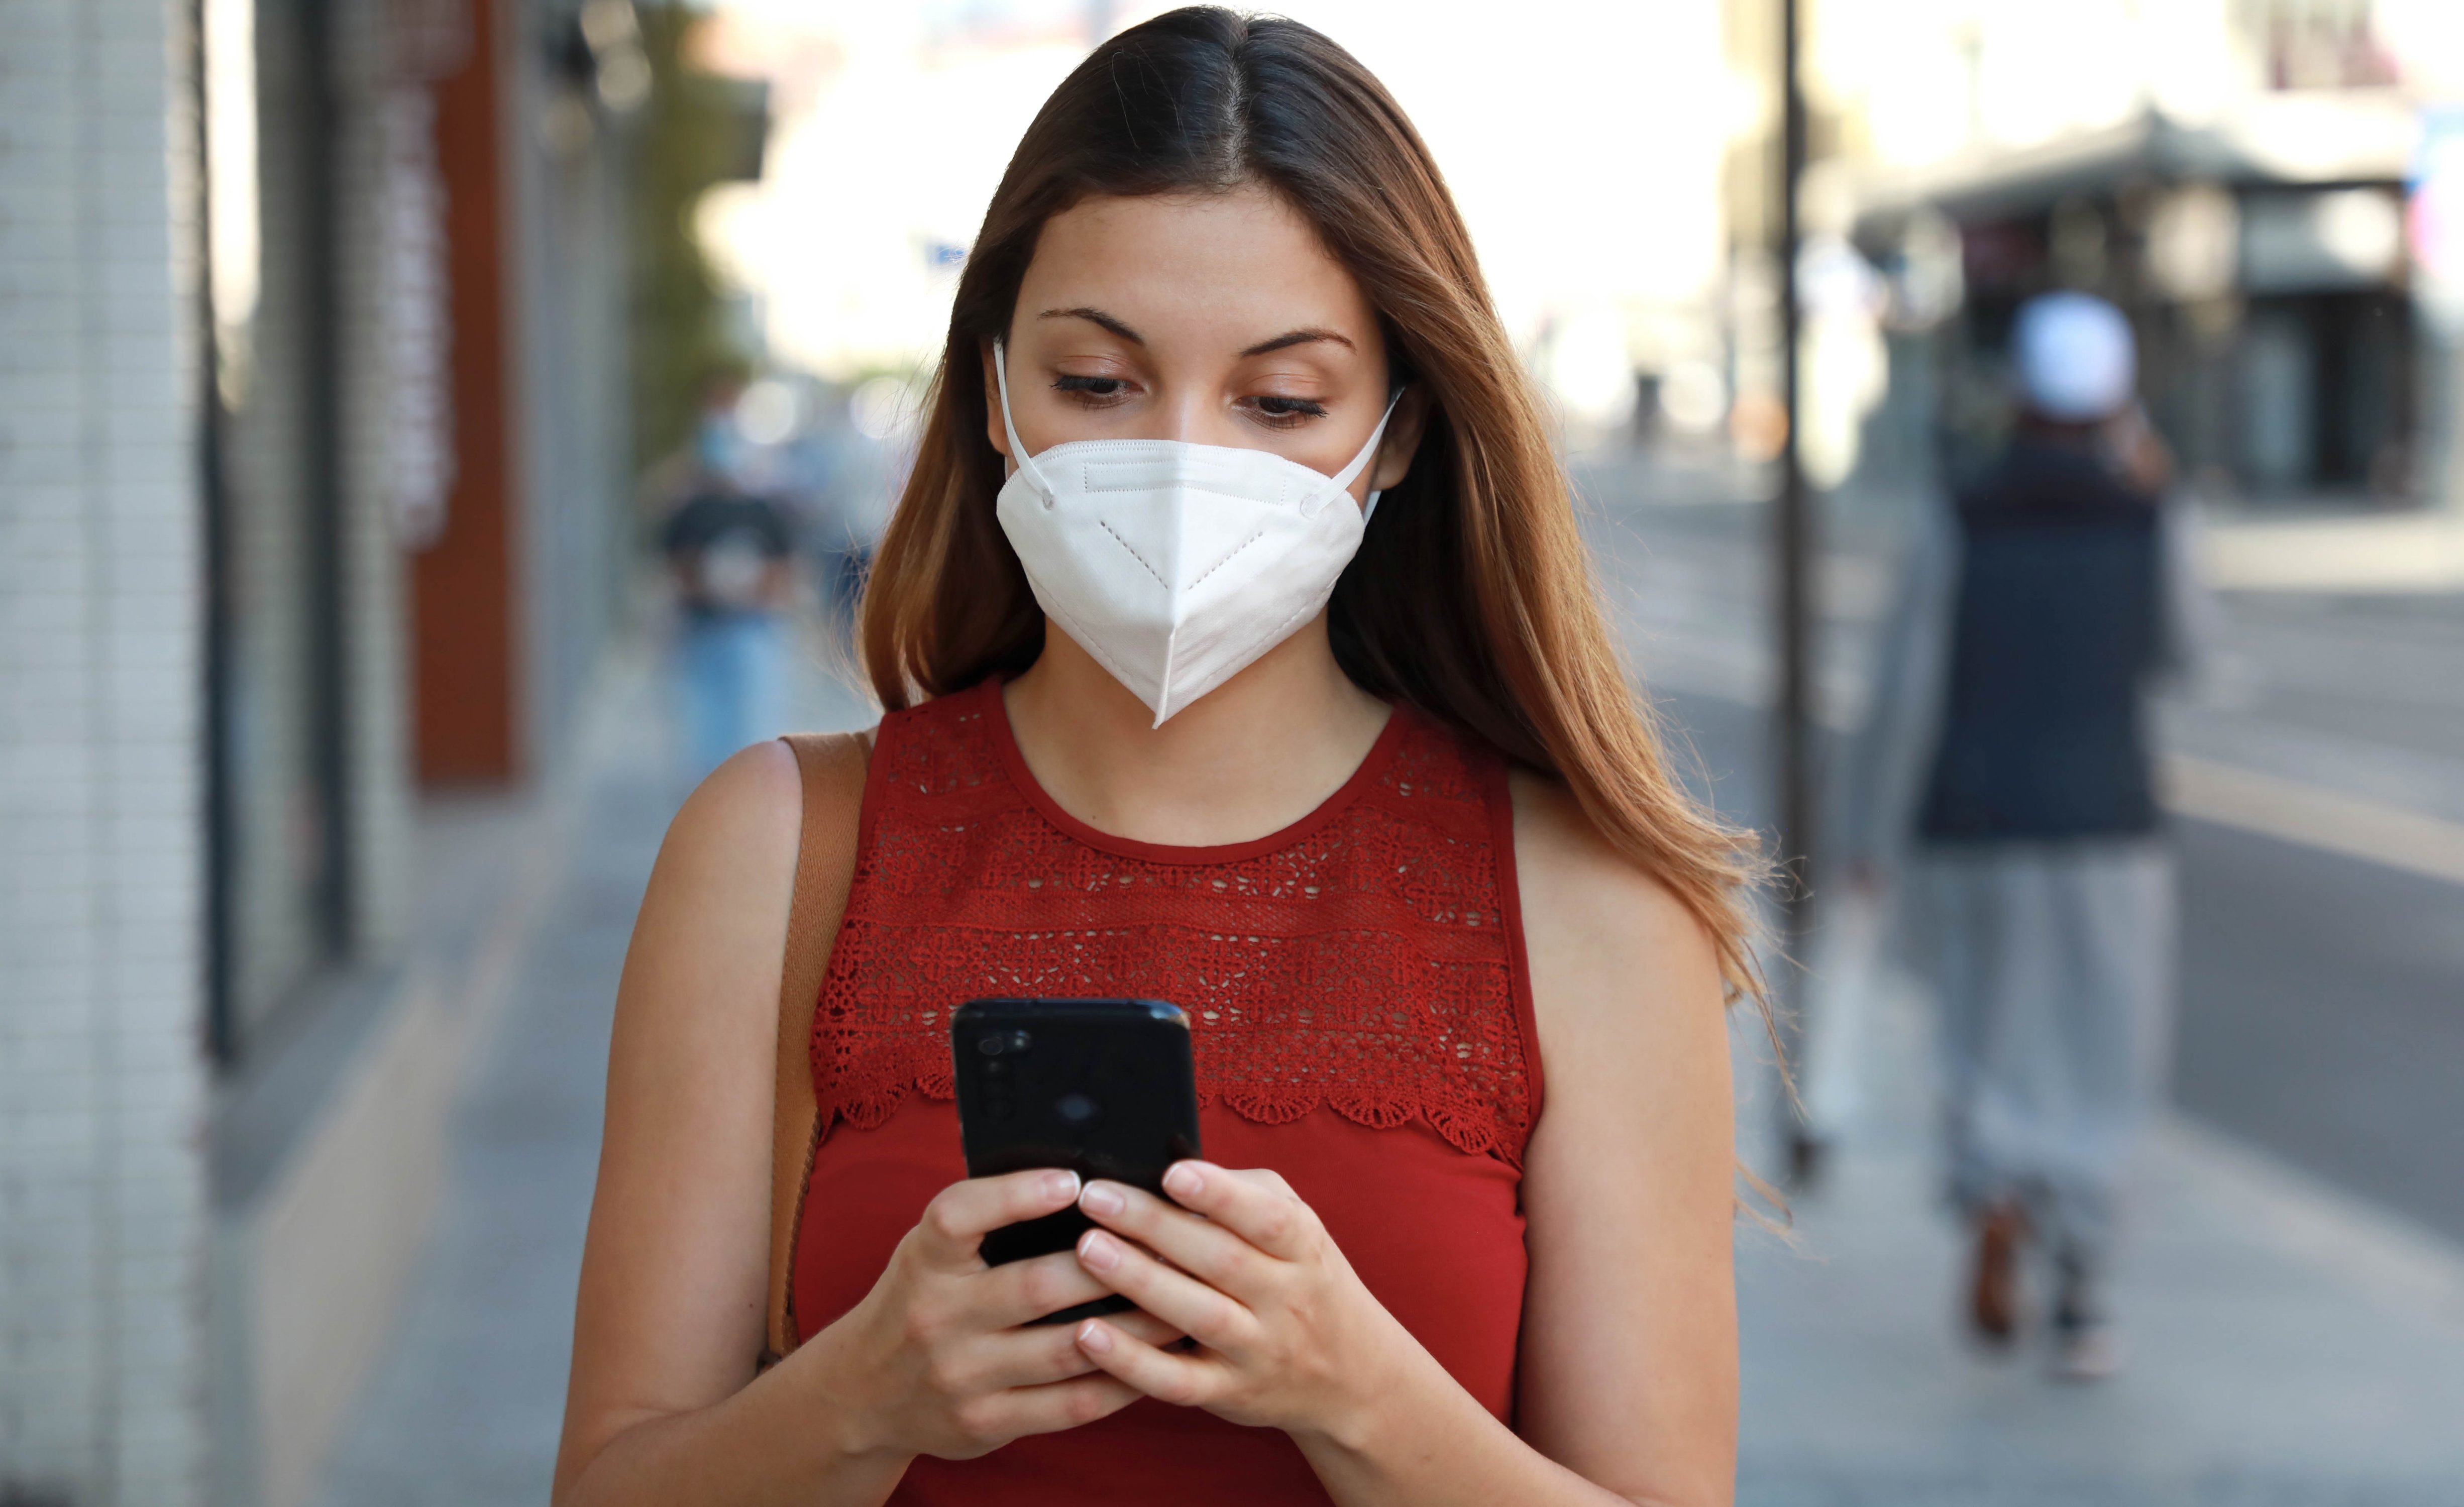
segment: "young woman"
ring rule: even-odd
[[[1673,787],[1598,616],[1564,479],[1439,172],[1398,107],[1352,57],[1307,27],[1193,8],[1106,43],[1051,98],[1018,148],[962,276],[920,457],[867,591],[864,652],[887,715],[871,751],[851,894],[821,990],[810,1052],[821,1122],[791,1269],[798,1345],[761,1372],[777,1003],[802,805],[794,758],[774,743],[731,759],[676,818],[645,898],[617,1008],[604,1159],[585,1261],[558,1502],[612,1503],[1721,1503],[1731,1496],[1735,1409],[1730,1108],[1724,998],[1746,980],[1737,847]],[[1209,1159],[1175,1168],[1165,1199],[1061,1172],[965,1180],[951,1093],[947,1011],[987,994],[1155,995],[1190,1014]],[[1075,1202],[1098,1225],[1071,1252],[987,1269],[982,1235]],[[1068,1325],[1029,1321],[1111,1292],[1137,1311]]]

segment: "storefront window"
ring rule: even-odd
[[[202,16],[210,396],[205,460],[210,499],[211,583],[209,674],[213,872],[209,926],[214,955],[211,1034],[222,1059],[231,1062],[336,950],[341,929],[338,551],[336,545],[325,173],[323,9],[316,0],[204,0]]]

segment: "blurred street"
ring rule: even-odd
[[[2464,958],[2453,951],[2458,889],[2229,827],[2183,822],[2189,924],[2180,1103],[2146,1156],[2118,1301],[2129,1322],[2134,1366],[2110,1387],[2069,1389],[2045,1381],[2034,1351],[1997,1360],[1975,1352],[1953,1321],[1963,1247],[1936,1199],[1925,1007],[1912,992],[1889,999],[1855,1046],[1861,1103],[1818,1190],[1796,1200],[1794,1240],[1745,1226],[1739,1235],[1747,1388],[1740,1501],[1775,1507],[1818,1503],[2445,1504],[2464,1469],[2464,1262],[2452,1168],[2464,1125],[2436,1071],[2463,1049]],[[635,645],[600,684],[570,780],[536,815],[540,892],[517,941],[487,1049],[475,1054],[454,1125],[451,1190],[396,1343],[357,1409],[322,1499],[339,1507],[537,1502],[552,1466],[574,1279],[595,1154],[607,1016],[631,912],[678,790],[662,662]],[[1671,501],[1703,479],[1595,477],[1595,533],[1639,659],[1686,742],[1700,786],[1734,819],[1760,819],[1756,507]],[[2257,663],[2233,708],[2186,719],[2181,744],[2217,760],[2301,733],[2299,665],[2318,635],[2370,633],[2434,645],[2451,608],[2241,601],[2230,611],[2229,645]],[[870,714],[802,655],[799,725],[844,728]],[[1771,1085],[1749,1065],[1739,1136],[1756,1166],[1772,1168]],[[2437,710],[2387,699],[2357,728],[2434,728]],[[2360,754],[2318,773],[2383,800]],[[1862,562],[1851,549],[1833,575],[1852,592]],[[2390,735],[2377,753],[2441,757]],[[1740,1059],[1760,1061],[1751,1031],[1739,1032]]]
[[[1738,1224],[1745,1384],[1739,1499],[1752,1507],[2454,1507],[2464,1492],[2464,7],[2453,0],[2147,0],[2054,9],[2021,0],[1716,0],[1698,6],[1290,0],[1389,87],[1441,169],[1500,326],[1571,465],[1610,613],[1698,796],[1812,862],[1807,954],[1858,953],[1858,900],[1940,877],[1899,840],[1977,841],[1968,919],[1928,961],[1995,959],[1947,993],[1981,1048],[1945,1071],[1918,977],[1851,962],[1809,985],[1800,1071],[1819,1139],[1794,1145],[1760,1030],[1737,1020],[1740,1151],[1768,1175],[1818,1149],[1784,1232]],[[0,1507],[531,1507],[548,1496],[618,977],[660,836],[698,774],[754,737],[869,723],[844,644],[894,509],[953,430],[926,420],[958,288],[989,268],[986,207],[1038,109],[1107,38],[1170,7],[1079,0],[11,0],[0,24]],[[1970,1342],[1976,1235],[2005,1231],[2063,1278],[2058,1337],[2036,1292],[2010,1354]],[[1922,815],[1826,787],[1853,735],[1924,731],[1935,777]],[[2184,517],[2209,587],[2190,670],[2146,707]],[[1952,674],[1894,634],[1901,695],[1869,720],[1894,610],[1934,601]],[[2155,1043],[2173,933],[2150,806],[2178,861],[2180,984],[2169,1058]],[[2101,1214],[2159,1079],[2167,1087],[2113,1241]],[[1912,551],[1921,511],[1957,491],[1959,539]],[[2021,1153],[1977,1175],[1988,1098]],[[2105,344],[2036,340],[2053,306]],[[2055,886],[2005,905],[1997,885],[2034,864]],[[1942,1196],[1955,1143],[1967,1210]]]
[[[1749,1231],[1739,1237],[1747,1384],[1740,1497],[1744,1503],[2447,1502],[2464,1464],[2452,1421],[2464,1413],[2464,1212],[2453,1168],[2464,1152],[2464,1114],[2445,1067],[2464,1046],[2463,886],[2177,813],[2186,918],[2175,1109],[2145,1158],[2117,1301],[2132,1333],[2133,1369],[2110,1388],[2081,1392],[2048,1384],[2035,1356],[1987,1357],[1964,1340],[1954,1309],[1967,1254],[1939,1200],[1925,1002],[1911,989],[1891,997],[1852,1045],[1858,1104],[1817,1190],[1795,1201],[1797,1246]],[[2440,819],[2464,770],[2464,622],[2453,599],[2227,598],[2201,703],[2173,709],[2170,753]],[[1593,530],[1642,674],[1693,751],[1699,784],[1732,820],[1763,820],[1768,653],[1749,605],[1764,591],[1763,512],[1726,478],[1627,469],[1592,474]],[[1834,612],[1824,710],[1844,723],[1861,697],[1862,633],[1888,598],[1888,565],[1870,530],[1848,524],[1825,578]],[[1741,1108],[1740,1141],[1758,1167],[1778,1166],[1770,1084]]]
[[[2201,667],[2185,696],[2166,709],[2186,916],[2176,1094],[2184,1109],[2316,1175],[2464,1241],[2464,1102],[2455,1095],[2451,1064],[2464,1055],[2464,604],[2453,596],[2324,597],[2225,592]],[[1731,818],[1759,821],[1761,723],[1744,709],[1762,702],[1770,659],[1754,605],[1766,591],[1760,506],[1733,501],[1734,484],[1713,477],[1645,471],[1595,473],[1594,531],[1644,679],[1658,693],[1686,692],[1678,720],[1693,736]],[[1833,611],[1824,704],[1835,727],[1861,709],[1867,630],[1887,601],[1890,563],[1874,525],[1843,524],[1825,586]],[[2313,827],[2330,829],[2347,802],[2411,819],[2453,853],[2444,879],[2290,841],[2305,802],[2327,808]],[[2273,798],[2257,829],[2212,820],[2217,770],[2258,775]]]
[[[496,957],[493,970],[472,968],[463,988],[476,1036],[451,1126],[451,1188],[391,1344],[345,1426],[320,1499],[334,1507],[544,1503],[561,1418],[576,1282],[597,1162],[610,1017],[632,919],[666,826],[684,796],[668,660],[639,640],[620,647],[594,687],[571,769],[531,804],[457,823],[445,810],[428,836],[443,852],[423,907],[425,946],[442,953]],[[817,668],[819,656],[805,641],[791,709],[795,726],[828,731],[869,724],[873,713]]]

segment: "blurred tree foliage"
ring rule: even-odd
[[[638,465],[647,468],[690,439],[703,392],[716,381],[744,378],[750,360],[729,326],[727,301],[694,233],[693,211],[702,193],[716,184],[758,176],[767,103],[762,86],[699,73],[689,61],[689,36],[699,16],[696,8],[674,0],[640,5],[638,12],[653,82],[642,123],[634,201],[632,328],[634,428]]]

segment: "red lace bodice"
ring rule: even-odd
[[[872,759],[852,890],[816,1011],[811,1058],[825,1135],[808,1178],[792,1275],[796,1328],[812,1335],[861,1300],[935,1192],[964,1176],[946,1030],[949,1011],[976,995],[1145,995],[1178,1003],[1191,1018],[1205,1154],[1227,1167],[1274,1168],[1311,1205],[1363,1283],[1477,1400],[1510,1421],[1527,1268],[1518,1168],[1542,1099],[1512,865],[1511,822],[1504,762],[1400,707],[1353,778],[1303,821],[1253,842],[1212,848],[1168,848],[1110,838],[1067,816],[1037,787],[1012,741],[997,684],[887,717]],[[899,1507],[1059,1507],[1089,1501],[1172,1501],[1177,1507],[1234,1507],[1329,1500],[1297,1447],[1282,1431],[1236,1427],[1202,1411],[1143,1400],[1094,1425],[1020,1439],[975,1461],[914,1460],[891,1500]]]
[[[1289,1122],[1323,1104],[1364,1125],[1389,1127],[1419,1119],[1458,1148],[1518,1164],[1541,1097],[1511,869],[1510,823],[1502,761],[1401,707],[1348,785],[1298,823],[1252,842],[1210,848],[1167,848],[1104,835],[1060,811],[1027,773],[1008,730],[998,682],[884,719],[867,794],[853,886],[817,1009],[811,1049],[822,1125],[879,1125],[910,1092],[953,1098],[947,1013],[972,996],[1132,994],[1171,1000],[1189,1015],[1200,1099],[1263,1124]]]

